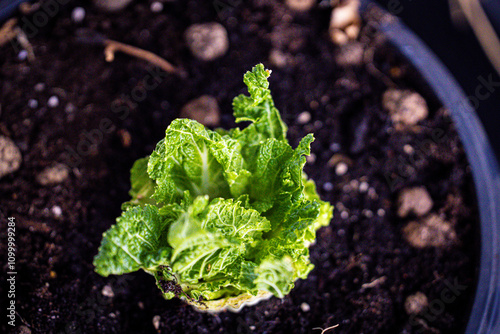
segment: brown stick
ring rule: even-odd
[[[181,74],[181,71],[177,68],[164,59],[153,53],[139,48],[122,43],[112,40],[106,39],[104,42],[105,48],[104,50],[106,62],[112,62],[115,56],[115,52],[119,51],[125,53],[134,57],[142,59],[147,61],[159,67],[165,71],[172,73]]]
[[[15,28],[17,23],[17,19],[16,18],[12,18],[5,22],[5,23],[0,29],[0,46],[3,46],[17,36],[17,31],[16,33]]]
[[[5,23],[0,29],[0,47],[6,44],[15,38],[19,43],[28,53],[28,61],[33,62],[35,59],[33,48],[28,39],[28,38],[22,29],[17,26],[17,18],[12,18]]]

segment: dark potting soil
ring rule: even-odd
[[[317,7],[306,13],[294,14],[280,1],[265,0],[216,2],[200,1],[165,1],[162,13],[152,13],[149,2],[136,1],[120,13],[106,14],[80,0],[60,7],[49,22],[29,32],[34,15],[20,16],[37,58],[31,63],[20,59],[16,44],[0,47],[0,134],[11,138],[23,153],[21,169],[0,179],[2,220],[0,257],[6,263],[6,217],[16,217],[16,329],[37,333],[320,333],[317,327],[339,326],[326,333],[461,333],[466,324],[475,287],[478,248],[477,237],[479,222],[471,173],[461,144],[449,116],[409,64],[376,32],[377,22],[366,17],[359,39],[365,56],[347,65],[342,60],[344,50],[331,42],[327,33],[331,8]],[[221,106],[221,127],[234,127],[231,106],[233,97],[245,91],[241,76],[260,61],[273,71],[270,80],[274,100],[289,128],[289,138],[293,147],[309,131],[317,137],[305,172],[316,181],[321,197],[336,206],[331,226],[319,230],[317,243],[311,247],[311,258],[316,267],[306,280],[299,280],[291,293],[282,300],[273,297],[237,314],[226,312],[215,315],[199,313],[179,300],[164,301],[151,276],[143,272],[105,278],[94,273],[92,262],[104,232],[120,213],[120,204],[128,199],[130,167],[135,160],[150,153],[185,103],[206,93],[215,97]],[[434,202],[433,210],[453,225],[460,242],[443,248],[413,248],[402,236],[401,230],[413,217],[402,219],[396,215],[396,199],[400,190],[417,185],[426,186]],[[157,72],[151,64],[119,53],[111,64],[104,60],[102,46],[83,44],[75,37],[78,28],[88,28],[109,38],[149,50],[182,67],[188,75],[184,80],[172,75],[158,75],[159,86],[145,89],[145,79]],[[419,91],[429,104],[429,116],[416,127],[396,130],[380,101],[388,86]],[[194,59],[184,42],[183,33],[192,23],[218,21],[227,28],[231,47],[225,56],[210,63]],[[70,176],[60,184],[43,187],[36,182],[36,175],[57,161],[71,166]],[[430,306],[422,314],[410,317],[403,306],[407,297],[420,291],[426,295]],[[272,48],[288,54],[291,60],[287,66],[279,69],[268,60]],[[78,5],[86,9],[84,22],[73,23],[70,12]],[[331,159],[334,155],[349,167],[344,175],[338,175]],[[308,123],[299,122],[298,115],[306,110],[312,117]],[[8,269],[4,265],[0,277],[6,283]],[[6,287],[2,282],[0,296],[5,301]],[[3,320],[1,333],[12,330]],[[88,137],[95,139],[96,146],[86,145]]]

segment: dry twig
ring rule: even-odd
[[[104,47],[105,60],[108,62],[112,62],[114,60],[116,52],[121,52],[146,61],[157,66],[167,72],[176,74],[184,78],[186,75],[183,70],[173,65],[166,60],[151,52],[126,44],[117,41],[111,40],[100,34],[86,29],[82,29],[77,32],[78,40],[83,43],[103,45]]]
[[[32,45],[30,43],[27,36],[23,30],[17,26],[17,18],[12,18],[5,23],[0,29],[0,47],[6,44],[15,38],[21,46],[21,47],[27,51],[28,55],[28,61],[32,62],[35,58],[35,56]]]
[[[139,48],[115,41],[113,40],[105,39],[104,42],[105,47],[104,52],[106,61],[111,62],[114,60],[115,54],[117,51],[125,53],[131,56],[145,60],[159,67],[167,72],[174,73],[179,73],[178,69],[164,59],[153,53]]]
[[[331,326],[327,328],[324,329],[320,327],[313,328],[313,330],[320,330],[323,331],[319,334],[324,334],[325,332],[338,327],[339,325],[338,323],[337,325]]]
[[[36,11],[40,8],[41,5],[40,2],[37,2],[32,4],[28,2],[24,2],[19,5],[19,11],[24,15],[29,15]]]
[[[14,38],[15,38],[17,34],[15,30],[17,27],[17,20],[16,18],[12,18],[5,22],[5,23],[0,29],[0,46],[2,46],[9,42]]]

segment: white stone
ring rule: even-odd
[[[347,164],[343,162],[339,162],[336,166],[335,168],[335,172],[337,176],[341,176],[346,174],[348,170],[348,166]]]
[[[362,181],[359,186],[359,190],[362,194],[363,193],[367,192],[369,188],[369,184],[367,182],[363,181]]]
[[[304,302],[300,305],[301,310],[304,312],[309,312],[310,310],[310,305]]]
[[[299,114],[297,118],[297,122],[300,124],[304,124],[308,123],[311,119],[311,114],[309,112],[305,111]]]
[[[101,292],[102,294],[103,295],[107,297],[112,298],[114,297],[114,292],[111,286],[107,285],[105,285],[102,290]]]
[[[10,138],[2,136],[0,136],[0,179],[6,175],[17,171],[20,167],[22,160],[22,156],[20,150]]]
[[[403,218],[407,216],[411,213],[415,214],[417,216],[423,216],[428,213],[431,209],[433,205],[433,201],[425,187],[421,186],[420,187],[406,188],[401,191],[399,195],[397,204],[398,206],[397,212],[398,216]]]
[[[38,101],[35,99],[32,99],[28,100],[28,106],[32,109],[36,109],[38,106]]]
[[[160,322],[161,318],[159,315],[155,315],[152,320],[153,325],[156,330],[159,330],[160,326]]]
[[[53,95],[48,99],[47,104],[48,107],[53,108],[57,107],[59,104],[59,98],[57,96]]]
[[[405,310],[408,315],[416,315],[421,313],[427,308],[429,303],[428,300],[427,296],[421,292],[416,292],[416,293],[407,297],[404,304]]]
[[[413,91],[390,88],[383,94],[382,101],[383,107],[388,111],[393,123],[398,123],[406,125],[414,125],[428,117],[428,107],[424,98],[419,94]]]
[[[72,12],[71,15],[73,22],[77,23],[81,23],[85,19],[86,13],[84,8],[80,7],[75,7]]]
[[[300,12],[304,12],[309,10],[316,4],[316,0],[286,0],[285,3],[289,8],[295,11]]]
[[[227,32],[224,26],[216,22],[208,22],[210,23],[193,24],[186,30],[185,35],[186,42],[193,55],[202,60],[207,61],[211,61],[223,56],[229,50],[229,41]]]
[[[28,51],[26,50],[21,50],[18,54],[18,60],[23,61],[27,59],[28,55]]]
[[[36,176],[36,179],[39,184],[45,186],[58,184],[63,182],[67,179],[69,175],[69,171],[66,165],[60,163],[56,163],[56,164],[45,168],[43,171]]]
[[[62,211],[61,207],[56,205],[51,208],[52,213],[58,218],[62,216]]]
[[[153,13],[158,13],[162,11],[164,7],[163,8],[163,3],[159,2],[160,1],[156,1],[151,4],[150,9]]]
[[[407,224],[402,231],[404,237],[410,245],[416,248],[441,247],[445,247],[455,243],[457,238],[456,232],[451,224],[443,220],[440,216],[434,214],[429,216],[422,221],[421,222],[413,221]]]
[[[332,191],[333,189],[333,184],[330,182],[326,182],[325,184],[324,182],[323,189],[326,191]]]

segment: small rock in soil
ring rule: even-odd
[[[332,11],[329,30],[330,36],[334,43],[340,45],[346,44],[349,40],[353,40],[357,38],[359,34],[361,21],[359,13],[359,8],[360,4],[359,0],[347,0],[336,6]]]
[[[45,83],[40,83],[42,82],[35,84],[34,89],[37,92],[41,92],[45,90]]]
[[[287,6],[291,9],[295,11],[302,12],[310,10],[315,4],[317,0],[286,0],[285,2]]]
[[[389,115],[394,123],[400,123],[406,125],[414,125],[428,117],[428,107],[424,98],[419,94],[413,91],[394,89],[390,88],[383,94],[382,103],[384,108],[389,111]]]
[[[399,195],[398,202],[398,207],[397,212],[398,216],[403,218],[407,216],[411,213],[415,214],[417,216],[423,216],[428,213],[431,209],[433,205],[433,201],[425,187],[421,186],[422,187],[407,188],[402,190]]]
[[[68,178],[69,174],[68,168],[64,164],[58,163],[54,165],[46,168],[42,172],[37,175],[36,179],[39,184],[43,186],[49,185],[53,185],[58,184],[64,182]]]
[[[94,5],[100,9],[106,11],[110,12],[114,12],[119,11],[125,8],[128,4],[132,2],[132,0],[93,0]]]
[[[30,334],[32,333],[30,329],[26,326],[22,325],[21,327],[20,325],[18,332],[16,333],[21,334]]]
[[[314,164],[316,160],[316,155],[313,153],[312,153],[306,157],[306,160],[308,164]]]
[[[17,147],[11,139],[0,135],[0,178],[6,175],[14,172],[18,170],[21,164],[22,158],[19,148]]]
[[[335,55],[335,59],[337,64],[344,67],[349,66],[359,66],[363,64],[364,49],[362,43],[357,42],[353,41],[342,46],[338,49]]]
[[[328,192],[333,190],[333,188],[334,188],[332,183],[331,182],[327,182],[323,184],[323,189]]]
[[[330,27],[335,28],[343,29],[355,22],[360,20],[359,11],[359,7],[360,3],[359,0],[347,0],[336,6],[332,11],[330,23]]]
[[[359,192],[361,193],[365,193],[367,192],[369,188],[369,184],[365,181],[362,181],[359,186]]]
[[[216,22],[209,22],[211,23],[193,24],[187,29],[185,35],[186,43],[193,54],[198,58],[205,61],[212,61],[224,55],[228,51],[229,45],[228,35],[224,26]]]
[[[278,49],[272,49],[269,55],[269,62],[273,65],[279,68],[284,68],[292,65],[293,63],[293,57],[289,54],[285,53]]]
[[[117,133],[120,139],[122,146],[126,148],[131,146],[132,141],[132,137],[130,133],[125,129],[120,129]]]
[[[189,101],[182,109],[180,115],[182,117],[193,119],[207,126],[215,126],[219,124],[220,118],[220,112],[219,107],[217,101],[214,97],[208,95],[204,95],[196,99]]]
[[[309,122],[310,122],[311,118],[311,114],[309,112],[305,111],[301,113],[300,113],[297,118],[297,122],[300,124],[305,124]]]
[[[102,290],[101,292],[102,294],[103,295],[107,297],[112,298],[114,297],[114,292],[111,286],[107,285],[105,285]]]
[[[35,99],[30,99],[28,102],[28,107],[30,107],[32,109],[36,109],[38,106],[38,101]]]
[[[358,23],[353,23],[344,29],[345,32],[347,36],[350,40],[355,40],[358,36],[360,32],[361,28],[360,24]]]
[[[71,19],[72,17],[73,22],[78,23],[82,23],[85,18],[86,13],[84,8],[80,7],[75,7],[77,8],[74,8],[71,14]]]
[[[450,223],[443,220],[440,216],[434,214],[429,216],[420,222],[413,221],[407,224],[403,229],[403,235],[410,245],[416,248],[437,247],[444,247],[455,243],[457,238],[455,230]]]
[[[57,107],[59,104],[59,99],[58,97],[54,95],[49,98],[47,103],[48,107],[53,108]]]
[[[163,9],[163,3],[159,2],[160,1],[156,1],[151,4],[150,9],[153,13],[158,13],[162,11]]]
[[[51,210],[55,217],[60,218],[62,215],[62,211],[61,207],[56,205],[51,208]]]
[[[21,50],[18,54],[18,60],[23,61],[27,59],[28,55],[28,51],[24,50]]]
[[[337,176],[341,176],[346,174],[348,170],[348,166],[347,164],[343,162],[339,162],[336,166],[335,168],[335,172]]]
[[[428,304],[428,299],[426,295],[421,292],[416,292],[416,293],[407,297],[405,301],[404,305],[406,312],[408,315],[419,314],[421,313],[427,308]]]
[[[345,32],[343,30],[335,28],[330,28],[330,37],[333,43],[339,45],[344,45],[348,43],[349,39],[349,38]]]
[[[160,322],[161,318],[159,315],[155,315],[152,320],[153,325],[156,330],[159,330],[160,326]]]
[[[310,310],[310,305],[304,302],[300,305],[302,311],[305,312],[311,311]]]

